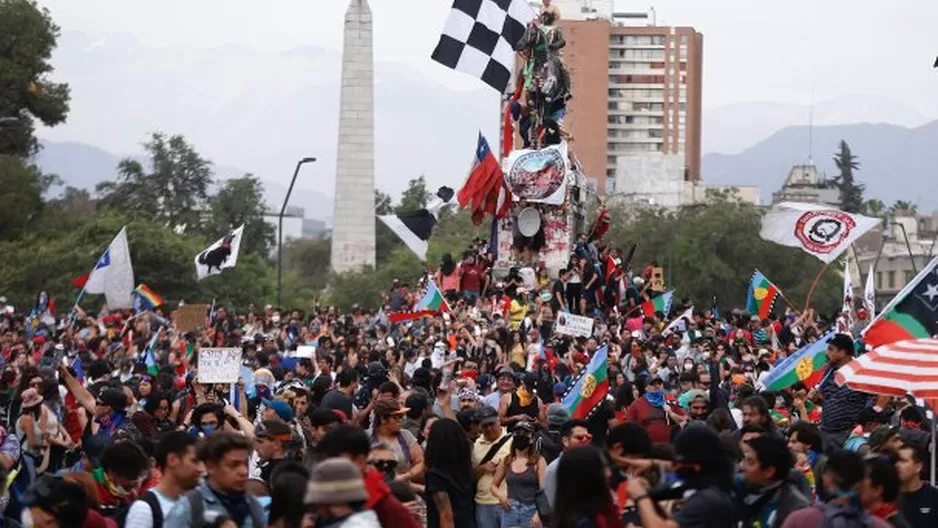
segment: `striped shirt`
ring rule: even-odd
[[[828,433],[844,432],[851,429],[857,425],[857,417],[860,411],[865,407],[869,397],[868,394],[849,389],[846,385],[838,386],[834,378],[835,369],[829,369],[819,387],[819,391],[823,397],[823,404],[821,416],[821,430]]]

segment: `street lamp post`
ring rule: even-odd
[[[913,272],[917,275],[918,273],[916,264],[914,258],[915,258],[912,249],[904,224],[901,222],[892,222],[893,225],[897,225],[901,228],[910,258],[910,261],[913,268]]]
[[[315,162],[317,158],[311,157],[303,157],[297,164],[278,217],[278,230],[277,267],[278,271],[277,276],[277,305],[278,309],[282,308],[281,302],[282,288],[282,247],[283,239],[282,235],[283,219],[294,185],[300,169],[303,164]]]

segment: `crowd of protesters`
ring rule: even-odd
[[[828,325],[812,312],[760,319],[743,312],[698,311],[678,329],[664,329],[690,302],[676,302],[668,314],[644,315],[639,306],[650,295],[651,267],[632,277],[620,251],[583,238],[558,278],[549,281],[546,270],[512,270],[502,279],[492,274],[492,256],[479,241],[459,258],[447,257],[417,284],[391,283],[379,311],[318,306],[303,310],[213,308],[197,332],[177,332],[171,308],[143,312],[103,310],[36,319],[0,300],[0,419],[0,480],[4,526],[67,527],[367,527],[566,528],[659,527],[938,526],[938,492],[925,481],[932,470],[930,416],[911,399],[862,394],[836,384],[831,374],[857,353],[853,336],[838,333],[828,344],[829,375],[813,388],[800,383],[778,392],[762,391],[760,380],[779,360],[821,335]],[[608,352],[609,395],[580,419],[561,401],[601,348]],[[233,384],[200,384],[197,367],[201,347],[240,347],[245,375]],[[409,311],[431,279],[444,293],[450,304],[440,315],[391,324],[387,315]],[[594,318],[592,336],[574,337],[555,333],[555,319],[563,312]]]

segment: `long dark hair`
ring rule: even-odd
[[[616,410],[625,410],[634,402],[633,387],[632,383],[626,380],[616,390],[614,406]]]
[[[597,517],[604,517],[614,508],[611,497],[604,466],[599,449],[590,446],[576,448],[566,452],[560,460],[557,472],[558,485],[551,522],[552,528],[568,528],[577,525],[578,520],[585,519],[595,522]]]
[[[441,265],[440,270],[444,276],[449,276],[455,271],[456,265],[450,253],[445,253],[442,257]]]
[[[432,425],[427,439],[426,456],[426,462],[428,470],[434,470],[455,477],[458,482],[472,482],[471,452],[469,443],[464,431],[457,421],[447,418],[436,420]]]

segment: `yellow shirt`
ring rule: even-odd
[[[484,473],[477,482],[477,489],[475,497],[476,504],[491,505],[498,504],[498,500],[491,494],[490,489],[494,475],[494,473]],[[491,446],[508,434],[503,428],[501,434],[497,440],[493,442],[487,441],[484,436],[480,436],[473,445],[472,459],[473,467],[478,466],[480,461],[485,457]],[[510,454],[511,444],[510,440],[504,443],[490,461],[497,466],[502,460]],[[504,479],[499,488],[501,493],[507,494],[507,485]]]

